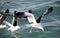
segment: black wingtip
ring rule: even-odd
[[[51,7],[47,9],[46,14],[44,14],[44,16],[47,15],[53,11],[53,7]]]
[[[51,12],[52,12],[53,8],[54,7],[51,7],[47,10]]]
[[[32,13],[31,9],[27,11],[30,13]]]
[[[9,14],[9,8],[8,8],[4,11],[6,12],[0,12],[0,14],[8,16]]]
[[[17,11],[15,9],[13,16],[14,14],[14,17],[17,17]]]
[[[13,26],[17,26],[17,16],[16,15],[17,11],[14,11],[14,20],[13,18],[14,22],[13,20]]]
[[[17,11],[15,9],[14,13],[15,15]]]
[[[43,16],[44,14],[44,16],[47,15],[53,11],[53,7],[49,7],[51,8],[48,8],[48,10],[39,16],[37,20],[35,21],[38,23],[40,23]]]
[[[9,13],[9,8],[7,8],[5,12],[5,13]]]

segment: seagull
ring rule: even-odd
[[[16,11],[14,11],[13,17],[12,24],[10,23],[5,21],[6,25],[8,25],[10,28],[7,29],[10,30],[12,32],[16,31],[16,30],[20,29],[20,26],[17,26],[17,19],[18,19],[16,15]]]
[[[9,13],[9,9],[5,9],[7,10],[2,14],[0,14],[0,29],[7,27],[5,26],[7,25],[2,25],[3,21],[7,18],[7,16]]]
[[[32,16],[28,17],[27,18],[30,24],[31,28],[30,32],[33,31],[33,28],[37,28],[42,30],[44,33],[44,29],[41,23],[41,21],[42,17],[47,15],[53,11],[53,7],[48,8],[43,14],[42,14],[37,18],[39,19],[35,19],[34,15],[32,14],[30,15]],[[29,13],[32,13],[32,12],[33,11],[29,10]]]

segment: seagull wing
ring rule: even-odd
[[[51,7],[47,9],[44,13],[40,15],[36,21],[38,23],[40,23],[42,17],[47,15],[53,11],[53,7]]]

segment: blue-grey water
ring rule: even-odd
[[[0,0],[0,12],[2,12],[8,8],[9,8],[10,14],[13,14],[14,10],[20,11],[24,11],[25,12],[29,10],[30,9],[31,9],[36,18],[40,15],[46,11],[46,9],[48,9],[50,7],[54,7],[52,13],[51,13],[48,15],[43,17],[41,21],[42,25],[44,26],[45,32],[43,32],[39,29],[33,29],[35,30],[31,33],[29,33],[30,29],[31,28],[25,28],[25,24],[28,24],[28,21],[25,19],[18,19],[18,25],[22,27],[22,28],[14,32],[13,33],[7,30],[7,28],[1,29],[0,30],[0,38],[60,38],[60,0]],[[7,21],[11,23],[12,23],[12,16],[8,16],[5,21]]]

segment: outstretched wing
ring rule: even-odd
[[[40,15],[36,21],[38,23],[40,23],[42,17],[47,15],[53,11],[53,7],[48,8],[42,15]]]

